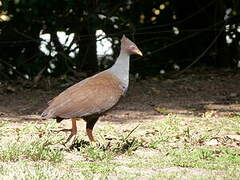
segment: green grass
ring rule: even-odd
[[[43,140],[39,139],[31,142],[14,142],[10,144],[6,145],[6,147],[5,148],[1,148],[0,160],[3,161],[18,161],[22,159],[28,159],[34,161],[45,160],[55,162],[60,162],[63,158],[63,153],[59,150],[57,150],[53,149],[49,146],[53,144],[51,142],[47,140]]]
[[[49,130],[57,125],[56,124],[47,122],[43,124],[33,123],[26,123],[0,122],[0,179],[68,179],[136,179],[142,178],[153,179],[180,179],[184,178],[191,179],[240,179],[240,143],[239,139],[231,139],[227,135],[238,135],[240,130],[240,116],[212,118],[202,117],[179,117],[174,114],[169,114],[164,118],[160,118],[154,121],[148,120],[141,124],[135,123],[118,124],[110,123],[108,124],[99,122],[94,132],[99,140],[97,143],[90,143],[82,139],[86,136],[83,131],[79,130],[79,136],[72,149],[62,148],[61,144],[66,139],[67,135],[63,133],[56,134]]]

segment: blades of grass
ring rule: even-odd
[[[140,125],[139,123],[135,128],[133,128],[130,132],[124,139],[125,142],[129,137]]]

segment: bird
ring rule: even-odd
[[[82,119],[86,121],[86,132],[88,137],[90,141],[95,141],[95,138],[93,136],[93,129],[95,124],[99,118],[101,116],[114,107],[119,101],[121,97],[125,95],[129,85],[129,67],[130,55],[134,54],[138,55],[143,56],[142,52],[139,49],[136,44],[123,35],[121,39],[121,46],[120,53],[114,64],[109,68],[83,80],[68,88],[62,92],[57,96],[48,102],[48,107],[43,111],[41,115],[42,119],[56,119],[57,122],[60,122],[65,119],[71,119],[72,123],[72,129],[62,129],[58,131],[69,131],[71,132],[65,143],[65,144],[70,141],[74,142],[77,134],[77,127],[76,120]]]

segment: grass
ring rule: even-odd
[[[240,116],[211,118],[207,117],[180,117],[176,114],[169,114],[162,118],[154,121],[148,120],[140,125],[134,122],[123,124],[105,123],[99,122],[95,130],[95,134],[99,140],[97,143],[90,143],[84,140],[85,135],[83,130],[79,130],[79,136],[72,149],[65,149],[60,146],[65,139],[67,135],[63,133],[55,134],[49,130],[57,124],[46,122],[42,124],[34,123],[17,123],[5,121],[0,123],[0,179],[94,179],[137,179],[141,178],[154,179],[217,179],[240,179],[240,143],[239,139],[229,138],[229,135],[239,135]]]

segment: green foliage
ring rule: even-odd
[[[63,155],[59,150],[55,150],[50,147],[52,144],[50,141],[41,139],[36,139],[35,141],[25,142],[24,141],[18,142],[14,142],[10,144],[6,145],[8,146],[0,149],[0,161],[18,161],[25,158],[30,160],[37,161],[42,160],[46,160],[54,162],[59,162],[63,159]]]
[[[79,151],[88,159],[90,159],[94,161],[99,161],[110,160],[116,156],[122,154],[126,153],[130,154],[132,153],[140,147],[142,146],[142,143],[135,138],[129,138],[131,139],[126,138],[122,138],[117,141],[113,143],[108,142],[94,143],[89,143],[85,141],[81,140],[82,141],[76,141],[73,146],[72,149],[72,150],[76,150],[75,149]]]

